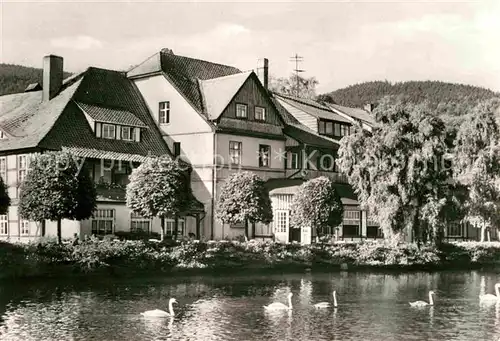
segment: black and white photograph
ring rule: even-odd
[[[500,0],[433,1],[399,0],[274,1],[58,0],[0,0],[0,341],[298,341],[500,341]]]

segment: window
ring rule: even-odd
[[[122,126],[121,129],[121,139],[124,140],[131,141],[135,140],[135,129],[131,127]]]
[[[339,123],[335,123],[334,126],[334,136],[340,137],[341,135],[341,125]]]
[[[293,169],[297,169],[299,168],[298,157],[298,153],[291,153],[290,156],[290,168]]]
[[[325,134],[326,127],[325,124],[327,122],[319,120],[318,127],[319,134]]]
[[[447,236],[450,237],[459,237],[463,236],[463,230],[462,225],[460,222],[456,221],[452,222],[450,222],[448,223],[447,232]]]
[[[268,145],[259,145],[259,167],[269,167],[270,165],[270,146]]]
[[[21,184],[24,180],[26,175],[27,169],[27,160],[26,155],[19,155],[18,158],[18,165],[17,163],[18,169],[18,184]]]
[[[0,215],[0,235],[7,235],[8,233],[8,220],[7,215]]]
[[[334,169],[334,158],[332,155],[325,153],[320,153],[318,159],[318,169],[326,171],[333,171]]]
[[[341,136],[348,136],[350,133],[350,127],[347,125],[342,125],[341,128]]]
[[[359,225],[360,223],[360,211],[350,210],[346,210],[344,211],[343,220],[343,225]]]
[[[247,105],[243,104],[236,104],[236,117],[239,118],[247,118]]]
[[[20,234],[26,236],[28,236],[30,233],[30,229],[29,222],[30,221],[21,219],[19,220],[20,228]]]
[[[328,135],[332,135],[333,133],[333,122],[326,122],[325,125],[325,134]]]
[[[242,143],[240,142],[234,141],[230,141],[229,144],[229,152],[231,161],[231,165],[232,164],[238,165],[241,164],[241,155]]]
[[[114,225],[115,215],[115,209],[99,209],[94,212],[94,217],[92,220],[92,235],[103,235],[112,234]]]
[[[6,138],[6,134],[1,130],[0,131],[0,139],[5,139]]]
[[[5,157],[0,157],[0,174],[5,184],[7,181],[7,177],[6,179],[7,173],[7,158]]]
[[[266,112],[265,108],[261,107],[255,107],[255,120],[262,121],[266,121]]]
[[[116,138],[115,133],[116,128],[115,125],[107,124],[102,124],[102,137],[105,138],[110,139],[114,139]]]
[[[166,236],[173,236],[175,231],[175,220],[173,219],[166,219],[165,222],[166,222],[165,227],[165,232]],[[185,220],[179,218],[178,221],[178,225],[177,236],[184,236],[185,228]]]
[[[159,102],[159,113],[158,120],[159,124],[169,124],[170,122],[170,103],[169,101]]]
[[[131,212],[131,232],[137,232],[139,231],[146,232],[150,231],[150,227],[151,221],[149,218],[143,217],[136,213],[135,212]]]
[[[288,212],[283,210],[281,210],[275,212],[274,231],[276,233],[287,233],[288,221]]]

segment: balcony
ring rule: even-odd
[[[126,202],[126,187],[125,185],[110,183],[102,182],[96,183],[97,200],[101,201]]]

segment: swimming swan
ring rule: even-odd
[[[433,295],[436,294],[432,291],[429,291],[429,303],[425,302],[426,301],[421,301],[409,302],[410,306],[415,307],[432,306],[434,305],[433,299]]]
[[[146,311],[140,314],[145,317],[173,317],[174,315],[173,305],[174,303],[178,303],[175,298],[170,298],[169,303],[169,310],[168,312],[161,310],[158,309]]]
[[[275,302],[263,307],[267,310],[292,310],[293,308],[291,299],[293,295],[293,293],[289,293],[288,296],[288,306],[284,304],[279,302]]]
[[[481,301],[486,301],[495,302],[499,300],[500,300],[500,283],[496,283],[495,286],[494,285],[496,295],[490,294],[488,294],[480,295],[479,298]]]
[[[330,307],[330,302],[321,302],[319,303],[314,304],[315,309],[316,308],[326,308]],[[333,291],[333,302],[334,300],[333,306],[336,307],[337,307],[336,291]]]

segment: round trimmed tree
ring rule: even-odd
[[[291,206],[291,215],[290,219],[291,225],[296,228],[308,228],[315,229],[318,237],[324,233],[341,224],[344,210],[341,199],[336,190],[333,182],[330,178],[322,176],[317,178],[312,179],[302,184],[293,198]]]
[[[10,206],[10,198],[8,194],[8,190],[6,185],[3,180],[3,179],[0,175],[0,215],[4,215],[7,214],[9,206]]]
[[[222,222],[226,224],[245,224],[245,236],[248,240],[248,223],[259,223],[269,224],[273,219],[273,215],[271,202],[267,188],[264,185],[264,181],[254,173],[245,171],[232,174],[225,182],[222,186],[216,209],[216,217]]]
[[[81,220],[91,218],[96,207],[96,189],[87,169],[75,156],[67,152],[49,152],[35,156],[30,162],[29,169],[20,187],[19,208],[19,214],[24,219],[40,222],[47,220],[56,221],[58,242],[61,243],[61,223],[62,219]]]
[[[188,201],[189,188],[188,174],[183,164],[166,156],[162,157],[151,157],[134,170],[130,176],[126,194],[128,207],[138,214],[144,217],[151,218],[157,217],[161,219],[161,239],[163,240],[165,232],[165,218],[171,217],[175,217],[186,209]],[[176,237],[177,232],[177,226],[174,232]]]

